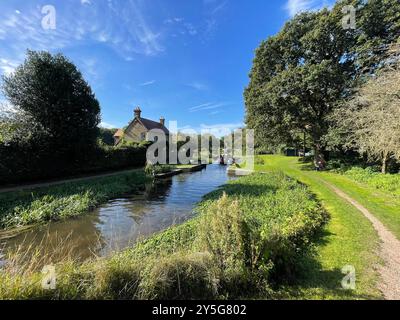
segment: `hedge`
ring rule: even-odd
[[[131,168],[145,166],[147,145],[127,146],[122,148],[106,147],[98,147],[86,150],[75,150],[74,153],[59,154],[56,152],[40,150],[40,147],[28,146],[8,145],[0,144],[0,185],[39,181],[63,177],[77,176],[86,174]]]

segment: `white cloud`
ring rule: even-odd
[[[188,126],[180,127],[179,126],[178,131],[182,133],[192,134],[196,133],[197,134],[211,134],[219,138],[229,135],[237,129],[244,128],[244,124],[239,122],[237,123],[231,123],[211,124],[213,125],[205,124],[200,124],[200,125],[196,127]]]
[[[185,18],[180,18],[177,17],[173,18],[169,18],[165,20],[164,19],[164,24],[166,24],[173,33],[171,35],[172,37],[176,37],[178,33],[183,35],[187,34],[191,36],[195,36],[199,33],[197,28],[193,24],[189,22],[185,22]]]
[[[222,123],[220,124],[215,124],[211,125],[203,124],[200,125],[200,130],[202,134],[207,133],[215,135],[217,137],[222,137],[230,134],[235,131],[234,130],[245,127],[243,123]]]
[[[190,23],[185,23],[185,27],[186,27],[188,33],[193,36],[196,35],[198,34],[196,33],[198,33],[196,28]]]
[[[18,63],[14,61],[6,60],[8,59],[1,58],[0,61],[0,69],[4,75],[10,75],[15,69],[18,65]]]
[[[140,86],[149,86],[156,83],[156,80],[151,80],[140,84]]]
[[[192,107],[189,108],[188,111],[194,113],[192,112],[197,112],[207,110],[211,110],[215,109],[220,108],[229,104],[230,103],[224,102],[215,103],[213,102],[209,102],[207,103],[206,103]]]
[[[227,0],[225,1],[224,1],[218,4],[217,5],[212,11],[212,13],[213,15],[217,13],[223,9],[224,8],[225,8],[228,2]]]
[[[219,25],[218,18],[223,12],[226,8],[228,4],[228,0],[203,0],[203,4],[204,4],[206,10],[205,29],[205,40],[212,38],[217,30]]]
[[[18,58],[19,63],[23,61],[26,49],[56,51],[75,45],[79,41],[94,41],[109,47],[126,60],[131,60],[136,55],[146,55],[151,56],[156,55],[164,51],[162,43],[163,34],[151,26],[146,15],[147,9],[147,3],[139,0],[126,0],[116,6],[113,0],[95,2],[88,0],[81,0],[82,5],[91,4],[90,9],[73,5],[67,2],[62,6],[56,6],[56,30],[45,30],[41,27],[42,15],[40,6],[28,4],[22,13],[18,10],[0,12],[0,40],[4,40],[4,45],[0,50],[0,57],[5,59]]]
[[[326,6],[328,6],[331,1],[323,0],[288,0],[285,6],[285,8],[291,17],[295,16],[298,13],[308,11],[316,10]]]
[[[203,91],[208,89],[208,86],[206,84],[199,82],[193,82],[186,85],[188,86],[195,89],[199,91]]]
[[[222,110],[215,110],[217,111],[213,111],[208,114],[210,115],[216,115],[222,113]]]
[[[99,125],[99,127],[103,128],[110,129],[118,128],[119,127],[112,124],[105,122],[101,122]]]

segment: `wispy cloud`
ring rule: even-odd
[[[0,14],[0,39],[2,43],[0,50],[0,58],[9,60],[13,59],[22,62],[27,48],[34,50],[42,50],[57,51],[73,46],[79,41],[97,42],[112,49],[124,59],[131,60],[137,55],[155,56],[165,50],[162,44],[162,31],[151,25],[147,18],[147,3],[139,0],[127,0],[116,4],[114,0],[101,1],[81,0],[81,6],[77,6],[69,2],[65,2],[55,6],[56,12],[56,30],[44,30],[40,24],[44,16],[41,11],[41,7],[33,3],[27,2],[23,11],[17,10],[11,6],[3,8]],[[3,61],[1,71],[8,73],[11,69]]]
[[[210,102],[191,107],[187,110],[190,112],[197,112],[207,110],[211,110],[223,107],[229,105],[229,103],[225,102],[219,102],[217,103],[213,102]]]
[[[187,86],[188,86],[199,91],[203,91],[208,89],[208,86],[205,84],[200,82],[194,81],[196,82],[188,83]]]
[[[99,127],[103,128],[110,129],[118,128],[118,126],[117,126],[104,121],[100,123],[99,126]]]
[[[0,69],[4,75],[9,75],[14,71],[18,64],[17,62],[8,60],[3,58],[0,58]]]
[[[205,30],[205,38],[208,39],[213,37],[215,33],[218,28],[219,23],[218,22],[218,18],[226,8],[228,4],[229,0],[203,0],[203,3],[206,9]]]
[[[214,15],[215,14],[222,10],[224,8],[225,8],[228,2],[228,0],[226,0],[220,3],[217,3],[216,8],[215,6],[211,13]]]
[[[324,0],[288,0],[285,6],[285,8],[291,17],[295,16],[297,13],[314,10],[317,10],[323,7],[328,6],[330,5],[332,1]]]
[[[239,123],[225,123],[209,125],[207,124],[201,124],[200,126],[200,130],[204,135],[204,133],[208,133],[213,135],[217,137],[221,137],[229,135],[237,129],[245,127],[243,123],[237,122]]]
[[[216,115],[222,113],[222,110],[215,110],[217,111],[213,111],[208,114],[210,115]]]
[[[164,19],[164,24],[168,26],[168,27],[172,32],[172,36],[179,34],[184,35],[196,36],[198,33],[198,29],[193,23],[189,22],[188,22],[183,18],[179,17],[175,17],[173,18],[169,18],[165,20]]]
[[[244,127],[244,124],[240,122],[236,122],[238,123],[229,123],[211,124],[213,125],[205,124],[199,124],[201,125],[195,127],[189,126],[179,127],[178,131],[182,133],[186,133],[191,134],[195,133],[200,134],[211,134],[219,138],[226,136],[230,134],[236,130]]]
[[[156,80],[151,80],[140,84],[140,86],[148,86],[152,85],[156,83]]]

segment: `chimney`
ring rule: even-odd
[[[165,119],[166,118],[162,117],[160,119],[160,124],[164,126],[165,126]]]
[[[141,110],[139,106],[138,107],[137,106],[135,110],[134,108],[134,112],[135,118],[140,118],[141,116]]]

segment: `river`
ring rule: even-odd
[[[145,191],[111,200],[88,214],[79,217],[58,222],[53,222],[43,226],[36,227],[2,242],[0,248],[0,253],[3,257],[8,250],[15,251],[18,247],[19,252],[30,254],[36,251],[52,257],[56,260],[61,259],[67,255],[74,260],[83,260],[95,256],[106,256],[113,252],[122,250],[135,244],[138,240],[165,229],[175,224],[180,224],[193,216],[193,209],[203,196],[221,186],[228,180],[233,178],[227,174],[226,167],[217,165],[210,165],[205,169],[198,172],[181,174],[171,178],[150,183],[145,186]]]

